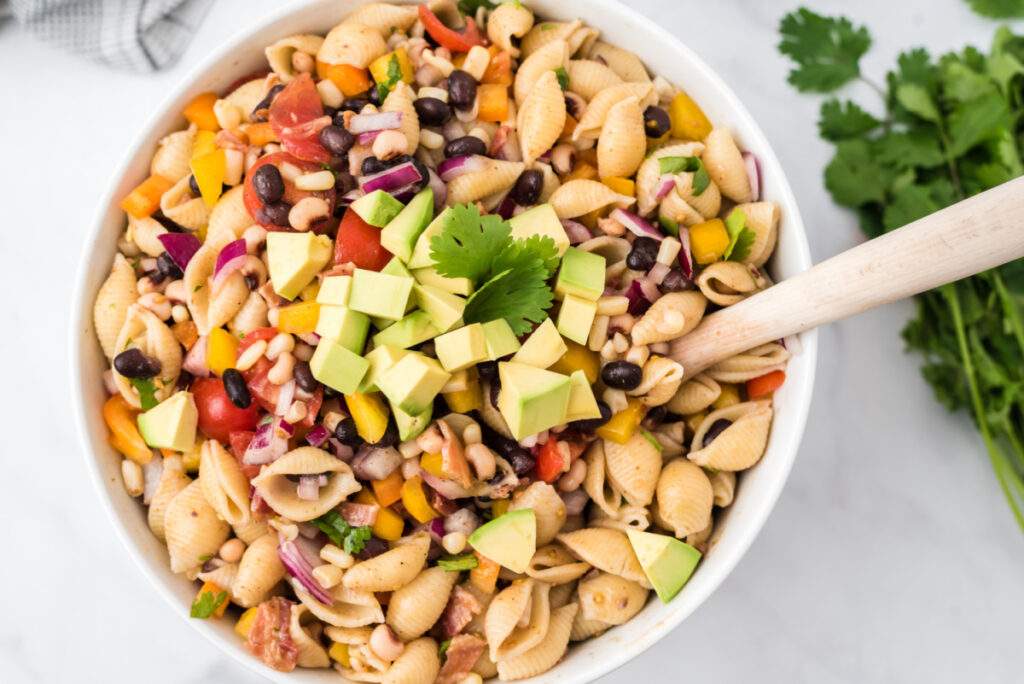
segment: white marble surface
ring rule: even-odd
[[[703,608],[648,653],[603,680],[609,684],[632,682],[1007,682],[1020,680],[1020,610],[1024,603],[1024,543],[1001,498],[977,435],[964,417],[951,417],[934,402],[897,335],[912,306],[903,303],[822,330],[817,393],[801,453],[776,510],[744,560]],[[87,476],[72,425],[65,384],[70,283],[89,216],[125,146],[164,90],[214,45],[278,3],[272,0],[234,1],[217,3],[181,63],[165,73],[145,77],[113,73],[38,44],[8,24],[0,28],[0,64],[5,65],[0,97],[0,290],[9,294],[0,347],[6,383],[0,401],[4,474],[0,481],[4,560],[0,565],[0,682],[256,682],[260,679],[230,661],[169,612],[133,565],[112,532]],[[817,99],[797,96],[785,83],[785,64],[775,51],[777,19],[797,3],[786,0],[634,0],[633,4],[675,31],[729,81],[762,125],[787,170],[809,228],[812,251],[818,261],[860,240],[853,217],[833,207],[822,187],[821,172],[830,151],[815,134]],[[899,49],[922,43],[938,51],[968,42],[986,45],[995,25],[971,15],[960,0],[811,0],[809,5],[826,12],[846,11],[871,27],[877,46],[864,61],[865,71],[879,80]]]

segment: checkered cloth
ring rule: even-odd
[[[0,18],[12,17],[36,36],[50,43],[113,67],[141,72],[158,70],[173,63],[182,53],[210,4],[210,0],[0,0]]]

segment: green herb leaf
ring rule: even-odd
[[[470,16],[474,16],[479,8],[483,7],[487,9],[493,9],[498,5],[491,0],[459,0],[458,5],[459,10],[465,15]]]
[[[1024,17],[1024,0],[966,0],[972,10],[981,15],[992,18],[1015,18]]]
[[[351,555],[359,554],[365,547],[366,542],[372,537],[372,528],[369,526],[361,526],[359,527],[350,527],[349,533],[345,537],[342,547],[345,552]]]
[[[784,16],[780,25],[781,41],[778,49],[797,65],[789,72],[788,81],[802,92],[828,92],[836,89],[860,75],[859,60],[871,46],[871,37],[865,27],[855,28],[848,19],[825,17],[803,8]]]
[[[446,571],[455,572],[469,570],[478,567],[478,560],[476,556],[470,553],[453,556],[449,556],[438,559],[437,565]]]
[[[510,241],[511,227],[498,216],[492,215],[481,216],[475,205],[458,205],[451,208],[448,219],[439,234],[431,239],[431,257],[439,274],[448,277],[464,277],[476,282],[483,280],[491,270],[492,261]]]
[[[553,239],[548,236],[534,235],[524,240],[511,240],[505,246],[495,257],[491,264],[490,273],[494,274],[510,270],[533,270],[540,266],[544,270],[546,278],[554,274],[559,264],[558,249]]]
[[[642,437],[652,445],[659,453],[663,451],[663,447],[654,435],[649,431],[645,429],[641,428],[639,431]]]
[[[152,379],[148,378],[131,378],[130,383],[138,392],[140,399],[141,408],[146,411],[158,405],[158,400],[156,398],[156,388]]]
[[[553,301],[553,293],[546,283],[545,270],[543,266],[505,270],[490,279],[470,296],[464,312],[464,322],[469,323],[478,322],[482,323],[500,318],[504,318],[518,337],[532,330],[533,324],[542,322]]]
[[[725,225],[731,241],[723,254],[724,260],[741,261],[748,256],[757,234],[746,226],[747,215],[739,208],[733,210],[725,220]]]
[[[961,156],[983,141],[993,138],[1003,129],[1012,126],[1014,118],[1009,111],[1007,101],[996,91],[989,94],[957,105],[949,115],[948,132],[950,140],[948,153],[953,156]]]
[[[659,215],[658,220],[659,224],[665,232],[675,237],[678,237],[680,228],[678,223],[667,217]]]
[[[880,123],[876,118],[851,101],[840,102],[836,99],[829,99],[822,104],[818,124],[819,132],[822,138],[833,141],[862,136],[878,127]]]
[[[562,90],[565,91],[569,89],[569,76],[565,68],[560,66],[554,69],[558,82]]]
[[[917,167],[929,169],[943,165],[945,160],[940,141],[933,130],[929,131],[920,128],[902,132],[892,132],[879,137],[871,146],[876,161],[896,169],[907,169]]]
[[[227,599],[227,591],[222,591],[215,595],[211,592],[207,591],[203,591],[197,597],[191,606],[190,613],[190,617],[194,618],[205,619],[210,618]]]
[[[674,156],[658,158],[660,174],[673,174],[683,172],[690,172],[694,174],[692,185],[694,195],[698,196],[704,192],[710,184],[710,177],[703,163],[699,157]]]
[[[855,207],[874,201],[880,202],[884,200],[890,172],[875,160],[871,145],[866,141],[858,139],[839,142],[836,153],[825,172],[826,186],[837,203],[850,207]]]
[[[386,77],[386,81],[377,84],[377,88],[379,99],[383,102],[391,91],[402,79],[402,71],[396,54],[392,54],[387,66]]]
[[[372,528],[368,526],[352,527],[345,521],[337,510],[331,510],[312,521],[317,527],[327,535],[332,544],[341,548],[349,554],[356,554],[361,552],[372,535]]]
[[[438,653],[439,659],[444,657],[452,642],[452,639],[447,639],[439,643]]]

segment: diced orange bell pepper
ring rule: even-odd
[[[466,388],[460,391],[448,392],[443,395],[446,402],[453,412],[460,413],[468,413],[469,411],[476,410],[482,407],[482,394],[480,385],[478,381],[473,381],[468,383]]]
[[[155,174],[147,178],[122,199],[119,206],[133,217],[139,219],[148,217],[159,208],[161,196],[174,184],[167,179]]]
[[[752,400],[770,396],[784,384],[786,376],[784,371],[777,370],[747,381],[746,385],[747,399]]]
[[[577,119],[570,114],[566,114],[565,122],[559,139],[566,142],[570,141],[572,134],[578,123]]]
[[[279,308],[279,317],[277,326],[280,332],[294,334],[307,334],[315,331],[321,306],[315,301],[304,301]]]
[[[689,227],[690,245],[694,260],[701,265],[713,263],[722,257],[729,245],[730,239],[724,222],[720,218],[716,218]]]
[[[216,131],[220,128],[214,110],[214,105],[218,98],[217,94],[213,92],[204,92],[194,97],[186,106],[182,112],[183,116],[191,123],[195,124],[201,130]]]
[[[488,49],[491,54],[491,58],[482,78],[480,83],[502,85],[507,87],[513,85],[512,68],[511,70],[512,61],[510,53],[498,49],[497,46],[492,45]]]
[[[420,459],[420,468],[430,474],[441,478],[446,477],[442,466],[443,458],[440,453],[424,453]]]
[[[633,180],[625,178],[613,177],[608,177],[601,180],[605,185],[617,193],[625,196],[635,197],[635,184]]]
[[[387,541],[394,541],[401,538],[404,528],[404,519],[392,509],[381,506],[378,512],[377,517],[372,527],[372,532],[374,536]],[[355,501],[359,503],[381,505],[369,489],[364,488],[356,495]]]
[[[247,135],[249,144],[260,147],[273,142],[278,142],[278,138],[272,126],[269,122],[256,122],[242,125],[242,129]]]
[[[214,582],[206,581],[200,588],[196,596],[196,601],[200,600],[203,594],[209,594],[215,599],[220,595],[226,591]],[[223,616],[230,602],[225,595],[224,600],[216,607],[210,617],[219,618]],[[249,634],[247,630],[246,636]]]
[[[412,83],[414,75],[414,71],[407,52],[404,48],[398,48],[394,51],[386,54],[374,60],[369,66],[369,70],[372,76],[377,83],[386,83],[390,81],[389,71],[392,58],[396,59],[401,75],[401,80],[406,83]]]
[[[367,442],[376,443],[382,438],[387,428],[389,416],[388,406],[381,399],[378,393],[364,394],[360,393],[345,395],[345,401],[351,416],[356,424],[358,434]]]
[[[479,121],[498,122],[504,121],[508,116],[509,106],[508,87],[498,84],[480,84],[477,90],[479,107],[478,116]]]
[[[399,468],[396,468],[388,477],[382,480],[375,480],[370,483],[372,487],[376,498],[381,506],[387,507],[400,500],[402,491],[403,479]]]
[[[350,667],[349,649],[348,645],[344,643],[334,642],[328,650],[328,654],[331,659],[339,663],[342,667],[346,668]]]
[[[548,369],[568,376],[576,370],[583,370],[589,383],[593,384],[597,381],[600,370],[600,356],[586,347],[570,340],[564,340],[568,351]]]
[[[193,158],[190,163],[190,167],[194,176],[204,202],[208,207],[212,207],[216,204],[222,193],[227,168],[226,155],[222,149],[215,150],[198,158]]]
[[[248,639],[249,633],[250,632],[257,613],[257,607],[253,606],[245,610],[241,615],[235,624],[234,630],[242,639]]]
[[[190,320],[176,322],[171,328],[176,338],[186,350],[190,350],[198,339],[198,329],[195,323]]]
[[[686,93],[680,92],[673,99],[670,104],[669,111],[672,135],[677,138],[688,140],[702,140],[712,131],[712,125],[703,111]]]
[[[405,481],[402,487],[401,496],[404,508],[414,519],[421,523],[425,523],[440,515],[430,506],[423,488],[422,480],[418,475]]]
[[[596,430],[596,434],[601,437],[622,444],[626,443],[634,434],[642,421],[644,414],[644,405],[637,399],[629,399],[627,408],[613,415],[609,421]]]
[[[347,98],[366,92],[373,84],[368,70],[347,64],[330,64],[317,60],[317,74],[320,79],[330,79]]]
[[[216,376],[221,376],[224,371],[235,366],[237,359],[237,352],[239,341],[236,337],[222,328],[215,328],[210,333],[207,339],[207,352],[206,359],[208,367]]]
[[[592,180],[596,180],[598,176],[597,168],[585,161],[578,160],[576,164],[570,173],[566,175],[564,182],[577,179]]]
[[[137,412],[119,393],[110,397],[103,406],[102,413],[105,422],[111,433],[109,441],[114,448],[126,457],[140,464],[149,463],[153,457],[152,451],[142,437],[137,427],[136,418]]]
[[[496,588],[496,584],[500,571],[500,565],[479,553],[474,551],[477,561],[477,566],[470,570],[469,580],[471,584],[479,590],[486,594],[493,594]]]

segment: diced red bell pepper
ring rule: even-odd
[[[465,26],[461,31],[453,30],[444,25],[440,18],[429,9],[426,4],[419,4],[419,17],[429,35],[442,46],[455,53],[462,52],[468,52],[472,47],[483,44],[483,40],[474,20],[467,16]]]

